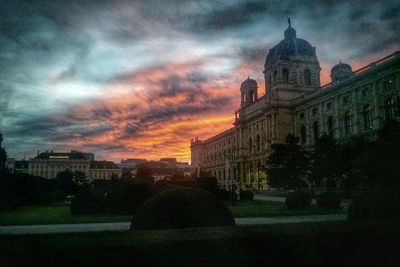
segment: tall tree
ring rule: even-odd
[[[318,186],[324,185],[328,189],[336,186],[338,180],[342,177],[343,173],[341,154],[341,149],[334,139],[327,135],[322,135],[316,142],[314,152],[312,157],[313,163],[312,173],[310,176],[311,181],[315,183]]]
[[[6,149],[2,148],[3,136],[0,132],[0,171],[5,170],[5,165],[7,157]]]
[[[273,144],[272,147],[273,152],[270,156],[267,162],[269,166],[268,175],[268,184],[272,187],[281,187],[289,189],[298,189],[307,186],[307,180],[306,180],[310,170],[310,154],[298,144],[300,139],[290,134],[286,137],[284,144]]]

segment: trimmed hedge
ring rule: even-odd
[[[336,193],[329,191],[322,193],[317,196],[317,203],[320,208],[339,209],[341,208],[341,197]]]
[[[198,227],[219,226],[236,225],[232,214],[222,201],[210,193],[200,189],[184,187],[164,191],[154,196],[144,203],[134,215],[131,225],[131,230],[142,229],[172,229]]]
[[[304,209],[308,207],[311,203],[311,198],[309,194],[308,193],[301,190],[296,190],[296,191],[289,193],[286,199],[286,206],[290,209]]]
[[[133,179],[129,181],[119,183],[115,185],[113,189],[109,191],[105,200],[105,205],[108,212],[113,213],[128,214],[132,214],[149,198],[154,194],[154,190],[153,186],[145,181]]]
[[[240,192],[240,199],[243,200],[253,200],[254,196],[253,192],[252,192],[248,190],[243,190],[241,191]]]

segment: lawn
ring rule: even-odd
[[[36,206],[31,206],[21,207],[18,211],[0,213],[0,225],[18,225],[41,224],[55,224],[78,223],[116,222],[131,221],[131,215],[100,214],[76,215],[71,214],[69,206],[64,204],[58,204],[60,205]],[[321,209],[315,206],[311,206],[310,208],[303,210],[289,210],[284,203],[253,200],[241,202],[235,205],[228,205],[235,218],[246,217],[261,217],[307,215],[313,215],[326,214],[341,213],[344,211]]]
[[[56,224],[79,223],[115,222],[130,221],[132,216],[126,215],[104,214],[73,215],[70,211],[69,205],[63,204],[57,204],[59,205],[35,206],[29,206],[21,207],[19,210],[10,212],[0,212],[0,225],[18,225],[41,224]]]
[[[316,215],[329,214],[333,214],[344,213],[344,210],[336,210],[319,208],[318,206],[312,205],[308,208],[303,210],[292,210],[287,208],[285,203],[267,201],[254,200],[250,201],[244,201],[239,203],[235,205],[228,205],[233,214],[235,218],[248,217],[266,217],[289,216]]]

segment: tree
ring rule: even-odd
[[[375,144],[367,139],[360,137],[354,137],[345,143],[340,146],[341,154],[341,160],[342,174],[343,174],[341,186],[344,190],[348,191],[352,191],[358,187],[362,184],[368,185],[367,164],[369,156],[371,149]]]
[[[75,171],[74,173],[73,171],[73,178],[72,178],[75,185],[77,189],[84,189],[90,187],[90,181],[86,175],[85,173],[79,171]]]
[[[151,184],[154,184],[154,178],[152,175],[151,169],[147,166],[147,165],[143,164],[139,166],[136,173],[135,179],[142,180],[147,182]]]
[[[269,169],[268,173],[269,177],[268,182],[271,187],[282,187],[290,189],[306,187],[307,183],[306,179],[310,169],[310,154],[299,145],[299,138],[288,133],[284,144],[273,144],[272,147],[273,152],[270,156],[268,160]]]
[[[6,149],[2,148],[3,136],[0,132],[0,171],[5,170],[5,165],[7,157]]]
[[[329,189],[336,186],[337,181],[341,178],[343,173],[341,155],[341,150],[340,146],[336,143],[334,139],[327,135],[322,135],[316,142],[314,152],[312,157],[313,163],[312,173],[310,177],[315,184],[319,186],[324,182],[327,189]]]
[[[69,195],[74,194],[76,189],[75,184],[73,181],[74,175],[74,173],[69,170],[65,170],[65,171],[58,173],[56,177],[57,184],[58,188],[62,191],[67,195]]]

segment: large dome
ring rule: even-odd
[[[285,38],[270,50],[268,54],[266,59],[265,66],[271,66],[275,64],[279,60],[288,60],[291,56],[296,55],[304,55],[314,57],[316,56],[315,50],[310,43],[305,40],[296,37],[296,31],[289,25],[288,29],[285,32]]]

